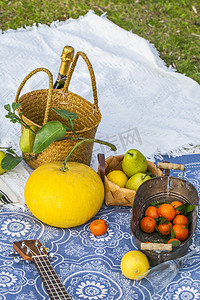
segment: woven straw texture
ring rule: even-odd
[[[104,179],[105,193],[105,201],[106,205],[119,205],[128,206],[132,207],[133,205],[134,200],[136,192],[136,191],[125,188],[121,188],[117,185],[113,183],[109,180],[108,179],[106,175],[112,171],[115,170],[122,170],[122,161],[124,157],[124,155],[120,155],[116,156],[109,156],[105,161],[105,175]],[[147,161],[148,165],[148,169],[147,169],[151,174],[156,175],[156,166],[153,162]],[[158,168],[158,176],[162,176],[163,175],[162,171]],[[100,174],[100,165],[98,168],[98,172],[101,176],[102,178],[102,174]]]
[[[95,77],[92,66],[87,57],[83,52],[77,52],[77,53],[71,66],[64,88],[61,90],[53,90],[53,81],[52,74],[46,68],[39,68],[33,71],[25,77],[18,89],[15,100],[18,103],[22,103],[17,112],[23,112],[23,118],[26,123],[30,125],[36,125],[39,129],[43,125],[50,121],[56,120],[61,122],[62,124],[69,125],[68,121],[64,119],[54,112],[51,108],[65,109],[78,114],[79,118],[74,121],[74,128],[80,137],[89,138],[95,138],[96,131],[101,119],[101,114],[98,107],[98,102]],[[93,104],[76,94],[67,90],[79,56],[83,58],[87,65],[90,75],[93,92],[94,104]],[[34,169],[47,162],[59,161],[63,161],[78,141],[66,140],[61,141],[57,141],[53,143],[46,149],[42,152],[38,154],[37,158],[29,160],[31,157],[23,152],[23,157],[27,159],[27,163]],[[23,95],[19,98],[20,93],[27,80],[36,73],[41,71],[46,72],[49,77],[49,89],[45,89],[32,91]],[[79,162],[90,165],[93,146],[93,143],[89,142],[80,145],[72,154],[68,160]],[[77,137],[70,131],[66,133],[65,137]],[[25,128],[22,126],[21,131]],[[32,158],[35,154],[31,154]]]

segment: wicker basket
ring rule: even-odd
[[[99,165],[98,168],[98,173],[101,177],[103,182],[104,182],[105,192],[105,201],[106,205],[119,205],[128,206],[132,207],[133,205],[134,200],[136,192],[136,191],[125,188],[120,188],[120,187],[109,180],[106,175],[110,172],[114,170],[122,170],[122,161],[124,157],[124,155],[112,156],[108,157],[105,161],[105,157],[104,154],[98,154]],[[151,174],[156,175],[156,165],[153,162],[147,161],[148,165],[148,170]],[[162,176],[163,174],[161,170],[157,169],[158,175],[157,173],[158,176]]]
[[[79,134],[80,137],[89,138],[94,138],[96,133],[97,128],[101,120],[101,114],[98,107],[98,102],[95,77],[92,66],[86,55],[82,52],[77,52],[69,72],[64,88],[61,90],[53,90],[53,81],[52,74],[46,68],[38,68],[27,75],[20,85],[16,95],[15,102],[22,103],[17,112],[23,112],[23,118],[26,123],[30,125],[35,125],[39,128],[49,121],[56,120],[60,121],[62,124],[69,125],[67,120],[64,119],[54,112],[51,108],[64,109],[77,113],[79,117],[75,122],[74,127],[75,131]],[[68,91],[68,87],[79,56],[83,58],[87,65],[90,74],[93,92],[94,104],[91,103],[77,94]],[[30,155],[23,153],[23,157],[27,159],[27,163],[34,169],[47,162],[59,161],[63,161],[75,145],[77,141],[66,140],[54,142],[45,150],[37,155],[37,159],[30,159]],[[49,89],[36,90],[23,95],[19,98],[20,93],[25,83],[31,76],[40,71],[46,72],[49,77]],[[83,143],[76,149],[70,157],[69,160],[79,162],[90,165],[93,146],[93,143]],[[74,137],[76,136],[70,131],[66,133],[66,137]],[[21,130],[23,131],[24,127],[22,126]]]

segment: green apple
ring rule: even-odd
[[[152,178],[148,175],[144,173],[137,173],[130,178],[129,179],[126,184],[126,188],[131,189],[137,191],[137,190],[142,183]]]
[[[138,150],[134,149],[129,149],[124,156],[122,163],[122,168],[125,174],[129,177],[130,177],[137,173],[145,173],[147,170],[147,161],[143,154]]]
[[[4,173],[6,171],[1,167],[1,163],[4,158],[5,158],[6,154],[2,151],[0,151],[0,175]]]
[[[19,145],[22,152],[27,153],[32,153],[33,151],[33,146],[35,138],[36,135],[32,133],[29,129],[25,128],[24,129],[22,133],[20,138],[20,142]],[[37,132],[37,127],[35,126],[30,126],[33,131],[36,132]]]

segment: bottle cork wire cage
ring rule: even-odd
[[[18,113],[23,112],[23,120],[29,125],[34,125],[40,128],[49,121],[59,121],[65,125],[69,125],[68,121],[57,114],[51,108],[64,109],[75,113],[79,116],[74,123],[74,129],[80,137],[89,138],[94,138],[99,124],[101,120],[101,114],[98,106],[98,102],[96,84],[94,72],[91,64],[85,53],[79,51],[77,52],[73,61],[63,89],[61,90],[53,89],[53,78],[51,72],[44,68],[35,69],[26,76],[20,85],[17,92],[15,100],[16,103],[21,103],[21,105],[18,109]],[[54,141],[49,147],[42,152],[38,154],[36,159],[30,159],[30,155],[23,153],[23,156],[29,165],[34,169],[47,162],[59,161],[63,161],[78,141],[68,140]],[[81,56],[87,65],[90,75],[93,93],[94,103],[91,103],[82,97],[68,90],[69,84],[77,62],[77,59]],[[38,72],[46,72],[49,78],[49,88],[47,89],[35,90],[27,93],[19,97],[21,91],[27,80]],[[79,162],[90,165],[93,146],[93,143],[83,143],[73,152],[69,159],[69,160]],[[74,133],[70,131],[67,131],[65,137],[76,137]],[[25,128],[22,126],[21,131]],[[35,154],[31,154],[32,158]]]

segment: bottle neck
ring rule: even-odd
[[[66,76],[70,67],[71,61],[71,59],[69,58],[66,59],[61,61],[60,69],[59,70],[59,74],[62,76]]]
[[[69,46],[65,46],[63,49],[63,51],[61,57],[61,62],[59,71],[57,79],[55,83],[54,84],[54,89],[59,89],[63,88],[65,83],[68,72],[69,72],[70,66],[72,62],[74,54],[74,50],[73,47]]]

